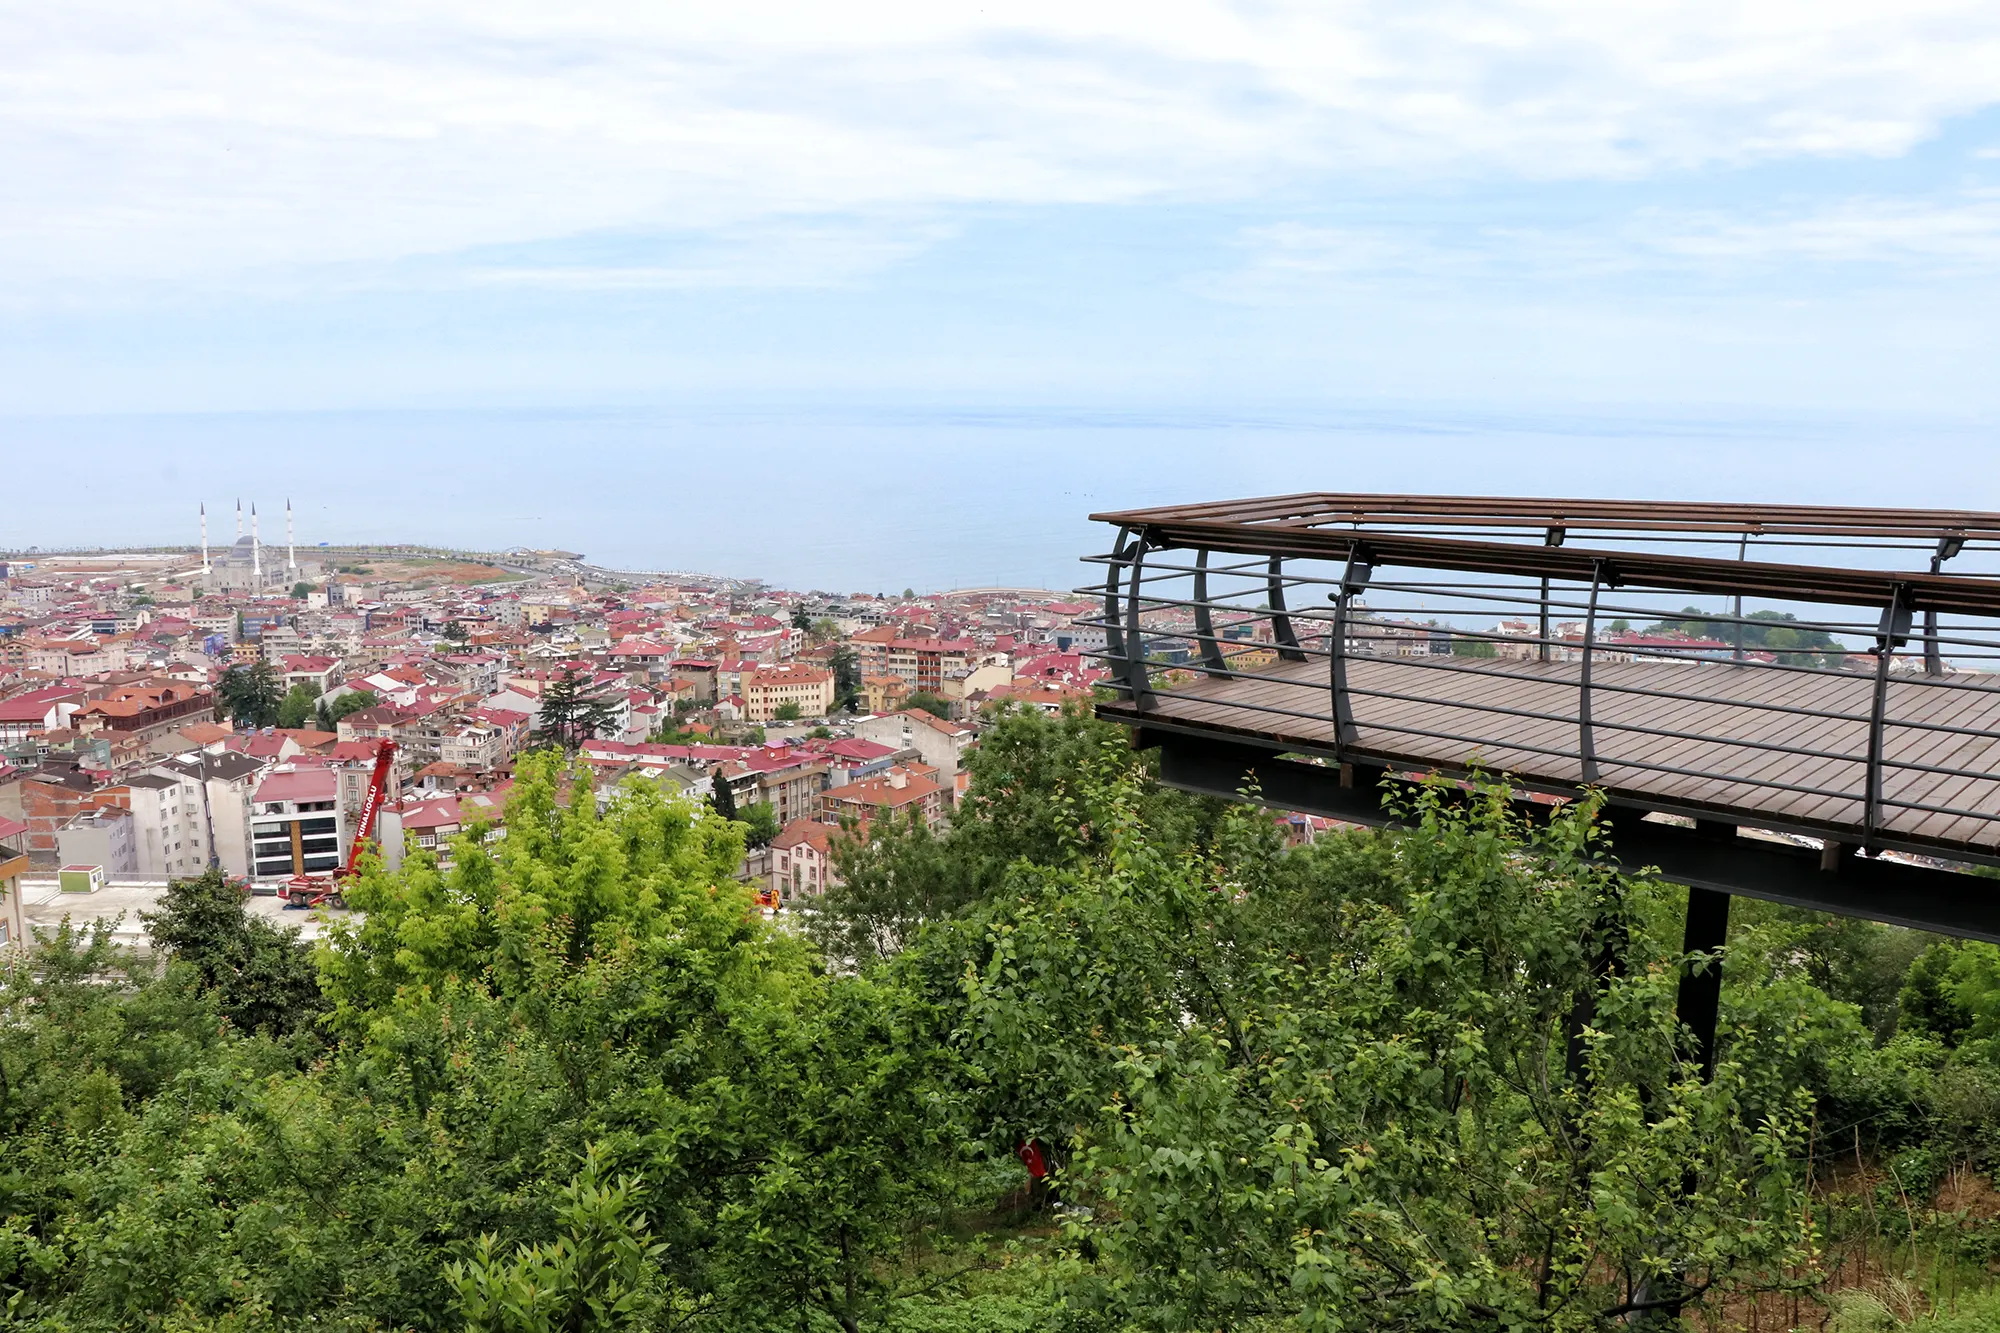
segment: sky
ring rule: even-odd
[[[646,448],[629,430],[593,437],[593,413],[653,413],[672,449],[719,421],[717,441],[840,436],[857,468],[949,478],[965,458],[1015,455],[1057,468],[1089,451],[1136,451],[1190,497],[1250,478],[1214,465],[1218,429],[1320,438],[1328,475],[1362,469],[1394,489],[1508,489],[1528,440],[1595,422],[1606,448],[1549,483],[1582,494],[1640,482],[1677,493],[1768,491],[1771,458],[1832,466],[1857,499],[1883,484],[1943,503],[1989,489],[1976,473],[2000,405],[2000,7],[1983,0],[1636,0],[1623,4],[1419,0],[769,4],[307,0],[68,0],[0,9],[0,424],[20,454],[91,450],[116,462],[225,437],[213,463],[184,454],[174,494],[230,495],[221,456],[263,440],[274,484],[304,492],[326,460],[287,456],[286,437],[334,440],[360,458],[389,446],[460,476],[491,473],[490,413],[543,423],[537,449]],[[1759,461],[1680,471],[1616,454],[1619,440],[1700,437],[1727,427]],[[150,480],[106,499],[121,517],[164,498]],[[1356,414],[1400,440],[1356,457]],[[465,501],[495,519],[498,480]],[[326,521],[357,531],[369,516],[347,507]],[[1950,441],[1893,452],[1884,439]],[[43,541],[55,515],[21,520]]]

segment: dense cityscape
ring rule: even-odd
[[[55,871],[68,866],[114,890],[95,899],[106,914],[148,904],[169,879],[217,868],[258,895],[281,899],[284,882],[322,880],[350,859],[382,742],[394,743],[372,841],[391,870],[415,847],[449,859],[452,838],[476,824],[501,837],[515,755],[536,744],[559,743],[586,762],[605,794],[636,773],[709,806],[721,801],[753,830],[741,873],[777,909],[826,886],[831,838],[911,813],[940,828],[967,782],[961,758],[992,708],[1007,703],[1055,712],[1103,676],[1072,624],[1089,606],[1045,589],[984,589],[924,596],[790,591],[709,576],[615,574],[589,567],[580,553],[541,550],[449,558],[396,548],[300,548],[291,540],[264,542],[255,509],[237,507],[237,533],[220,535],[196,553],[15,556],[0,571],[0,842],[13,851],[1,938],[17,943],[87,903],[63,890]]]

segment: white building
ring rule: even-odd
[[[246,877],[251,874],[251,801],[264,765],[248,756],[228,751],[197,751],[176,756],[129,780],[139,874],[168,878],[198,875],[214,863],[230,876]]]
[[[101,866],[107,874],[130,875],[138,870],[132,817],[129,811],[113,806],[81,812],[57,830],[58,855],[61,865],[86,864]]]
[[[254,874],[259,878],[281,879],[296,875],[320,875],[332,873],[341,863],[345,832],[339,797],[339,773],[330,768],[280,764],[258,786],[252,798],[251,829]]]
[[[923,763],[937,769],[937,780],[946,790],[947,798],[954,801],[962,755],[976,740],[977,732],[967,724],[939,719],[922,709],[911,710],[862,719],[855,724],[855,735],[898,750],[916,750]]]

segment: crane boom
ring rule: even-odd
[[[340,879],[350,878],[355,874],[359,858],[373,833],[376,817],[385,798],[387,781],[396,747],[393,739],[383,738],[378,748],[369,789],[365,798],[358,827],[352,840],[347,861],[337,874]]]

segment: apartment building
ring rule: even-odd
[[[834,677],[832,672],[799,663],[756,668],[744,674],[742,694],[747,720],[760,724],[775,720],[780,710],[791,704],[801,717],[821,717],[832,710],[834,702]]]
[[[967,669],[977,653],[977,646],[969,641],[926,638],[922,639],[897,639],[888,644],[885,659],[885,673],[903,677],[916,690],[942,694],[946,677]]]
[[[904,819],[914,810],[934,832],[943,826],[946,807],[944,788],[937,782],[935,770],[924,764],[900,764],[882,773],[825,791],[820,797],[821,821],[843,825],[851,820],[864,837],[876,821],[886,818]]]
[[[296,875],[328,874],[340,865],[345,831],[339,800],[339,775],[333,768],[280,765],[264,778],[254,793],[251,820],[254,874],[260,878],[284,878]]]
[[[226,751],[196,751],[170,758],[128,781],[139,873],[160,878],[200,874],[213,863],[231,876],[246,877],[251,873],[250,805],[265,765],[250,755]]]

